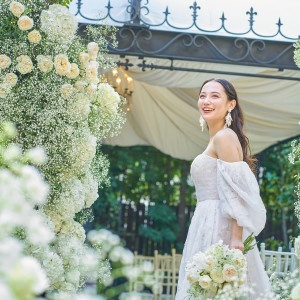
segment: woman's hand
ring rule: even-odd
[[[232,249],[238,249],[242,251],[243,254],[244,252],[244,245],[241,239],[232,237],[230,241],[229,248]]]

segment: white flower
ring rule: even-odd
[[[11,59],[7,56],[3,54],[1,55],[0,56],[0,68],[3,69],[8,68],[11,64]]]
[[[236,269],[233,265],[225,264],[223,269],[223,273],[222,271],[225,280],[228,281],[232,281],[237,279],[237,277],[238,273]]]
[[[80,91],[84,91],[86,86],[88,85],[86,82],[82,81],[76,81],[74,85],[75,88]]]
[[[89,55],[90,53],[93,54],[97,54],[99,50],[99,48],[98,44],[94,42],[90,42],[87,47],[88,49]]]
[[[68,58],[67,56],[63,54],[60,54],[56,56],[55,55],[54,64],[57,74],[62,76],[67,74],[69,73],[71,69],[71,65],[68,60]]]
[[[200,276],[199,280],[199,284],[202,288],[207,289],[209,289],[211,284],[212,280],[208,275],[203,275],[205,276]]]
[[[13,0],[10,4],[9,8],[13,15],[19,18],[24,11],[25,8],[24,7],[21,3],[14,1]]]
[[[82,64],[85,64],[89,62],[89,54],[84,52],[81,52],[79,55],[79,59]]]
[[[36,44],[40,42],[41,40],[41,34],[38,32],[40,31],[34,30],[32,31],[28,34],[28,39],[31,43],[35,43]]]
[[[71,96],[74,90],[73,86],[70,84],[64,84],[61,88],[61,93],[62,97],[66,99],[67,98]]]
[[[29,30],[32,28],[34,24],[33,19],[32,19],[27,16],[23,16],[21,17],[20,17],[17,23],[20,30],[24,31]]]
[[[215,268],[210,271],[210,276],[213,281],[217,283],[223,283],[225,280],[223,276],[222,270],[218,268]]]
[[[86,69],[86,78],[89,82],[95,80],[97,78],[98,74],[98,69],[97,65],[92,62],[90,63],[89,63]]]
[[[47,157],[45,152],[43,148],[39,147],[35,147],[27,151],[25,155],[26,159],[32,163],[39,166],[40,165],[44,164],[47,160]]]
[[[68,10],[68,8],[57,4],[49,5],[49,10],[43,10],[40,17],[41,21],[41,29],[47,34],[49,39],[63,44],[70,44],[72,41],[77,30],[78,24],[77,18]]]
[[[200,252],[196,253],[193,257],[193,262],[198,269],[201,269],[199,270],[205,269],[206,265],[206,258],[204,253],[203,252]]]
[[[28,296],[38,295],[44,292],[49,285],[48,280],[44,272],[36,259],[32,257],[23,257],[20,262],[17,262],[13,270],[8,274],[8,280],[13,291],[16,296],[20,299],[29,299]]]
[[[26,55],[22,55],[17,58],[18,63],[17,66],[17,70],[22,74],[26,74],[31,72],[33,68],[33,64],[29,56]]]
[[[5,82],[12,86],[13,87],[17,84],[18,78],[16,74],[12,73],[8,73],[5,75],[4,82]]]
[[[92,83],[87,87],[85,88],[85,92],[89,94],[90,95],[94,94],[97,90],[97,85],[96,85]]]
[[[28,166],[26,165],[21,169],[21,173],[24,179],[24,190],[27,196],[32,202],[34,204],[43,204],[46,200],[49,191],[49,187],[48,186],[43,180],[37,169],[32,166]]]
[[[207,255],[209,256],[206,256],[205,261],[206,265],[205,270],[207,270],[209,272],[215,267],[217,263],[216,259],[214,259],[211,255]]]
[[[76,98],[71,102],[70,103],[69,107],[69,111],[73,118],[77,120],[82,120],[87,119],[88,116],[90,111],[90,102],[88,97],[82,93],[79,93]]]
[[[97,200],[98,196],[98,182],[95,180],[90,172],[89,171],[83,179],[82,178],[82,183],[84,187],[85,195],[85,207],[88,208]]]
[[[291,295],[291,299],[294,300],[299,300],[300,298],[300,281],[293,289]]]
[[[79,73],[79,69],[77,64],[73,63],[71,63],[71,68],[69,74],[68,72],[66,76],[71,79],[76,79],[74,78],[78,77]]]
[[[16,144],[10,143],[4,151],[3,154],[3,161],[7,164],[11,163],[17,160],[21,157],[22,153],[22,150],[20,146]]]
[[[187,274],[187,278],[190,283],[191,284],[192,284],[198,281],[200,277],[199,270],[192,264],[187,264],[186,269]]]
[[[47,251],[42,253],[42,257],[41,259],[43,268],[45,269],[47,276],[49,280],[51,290],[52,289],[58,289],[61,283],[64,279],[63,273],[64,273],[63,263],[59,255],[53,252],[47,252]]]
[[[10,94],[11,89],[11,85],[10,85],[7,83],[3,83],[1,84],[0,85],[0,98],[4,98],[6,97],[9,92]]]
[[[66,277],[65,275],[67,281],[72,284],[76,287],[78,287],[80,278],[80,272],[77,270],[73,270],[69,271],[66,275]]]
[[[84,243],[86,237],[85,235],[85,231],[81,224],[73,220],[68,220],[70,221],[65,222],[61,228],[60,233],[61,237],[63,235],[67,235],[74,236],[82,243]]]
[[[104,108],[108,111],[114,114],[117,112],[118,106],[120,102],[121,101],[120,96],[109,84],[105,83],[102,83],[98,85],[97,96],[93,98],[93,102],[97,104],[103,105]]]
[[[300,236],[298,236],[295,240],[295,253],[298,259],[300,259]]]
[[[53,63],[51,57],[51,56],[38,55],[37,57],[38,67],[42,72],[46,73],[51,71],[53,67]]]

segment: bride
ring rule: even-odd
[[[244,251],[243,241],[252,231],[256,237],[263,230],[266,220],[266,211],[259,193],[259,187],[254,174],[255,162],[248,154],[249,146],[248,139],[243,132],[243,115],[238,100],[237,94],[232,84],[225,79],[211,79],[204,82],[200,90],[198,105],[200,113],[200,123],[203,131],[205,121],[208,127],[210,138],[208,145],[204,152],[196,157],[191,166],[191,175],[195,185],[197,200],[197,205],[189,229],[183,252],[179,274],[178,286],[175,300],[181,300],[188,299],[187,289],[189,288],[189,283],[186,277],[185,270],[186,265],[196,252],[200,251],[204,252],[209,246],[221,240],[230,247]],[[260,258],[257,246],[246,255],[248,265],[247,274],[247,285],[254,286],[255,294],[249,295],[249,299],[257,299],[259,294],[270,290],[270,283]]]

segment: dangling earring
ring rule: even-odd
[[[205,120],[204,119],[202,116],[202,114],[199,119],[200,125],[202,129],[202,133],[203,132]]]
[[[228,113],[225,118],[225,127],[228,126],[226,127],[230,127],[230,126],[232,122],[232,118],[230,112],[231,112],[231,108],[230,110],[229,108]]]

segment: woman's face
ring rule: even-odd
[[[206,122],[217,121],[222,119],[225,123],[225,116],[227,113],[229,108],[233,109],[235,104],[235,100],[231,101],[228,101],[228,97],[222,85],[215,81],[210,81],[204,85],[200,93],[198,103],[198,107],[200,112],[202,116]]]

